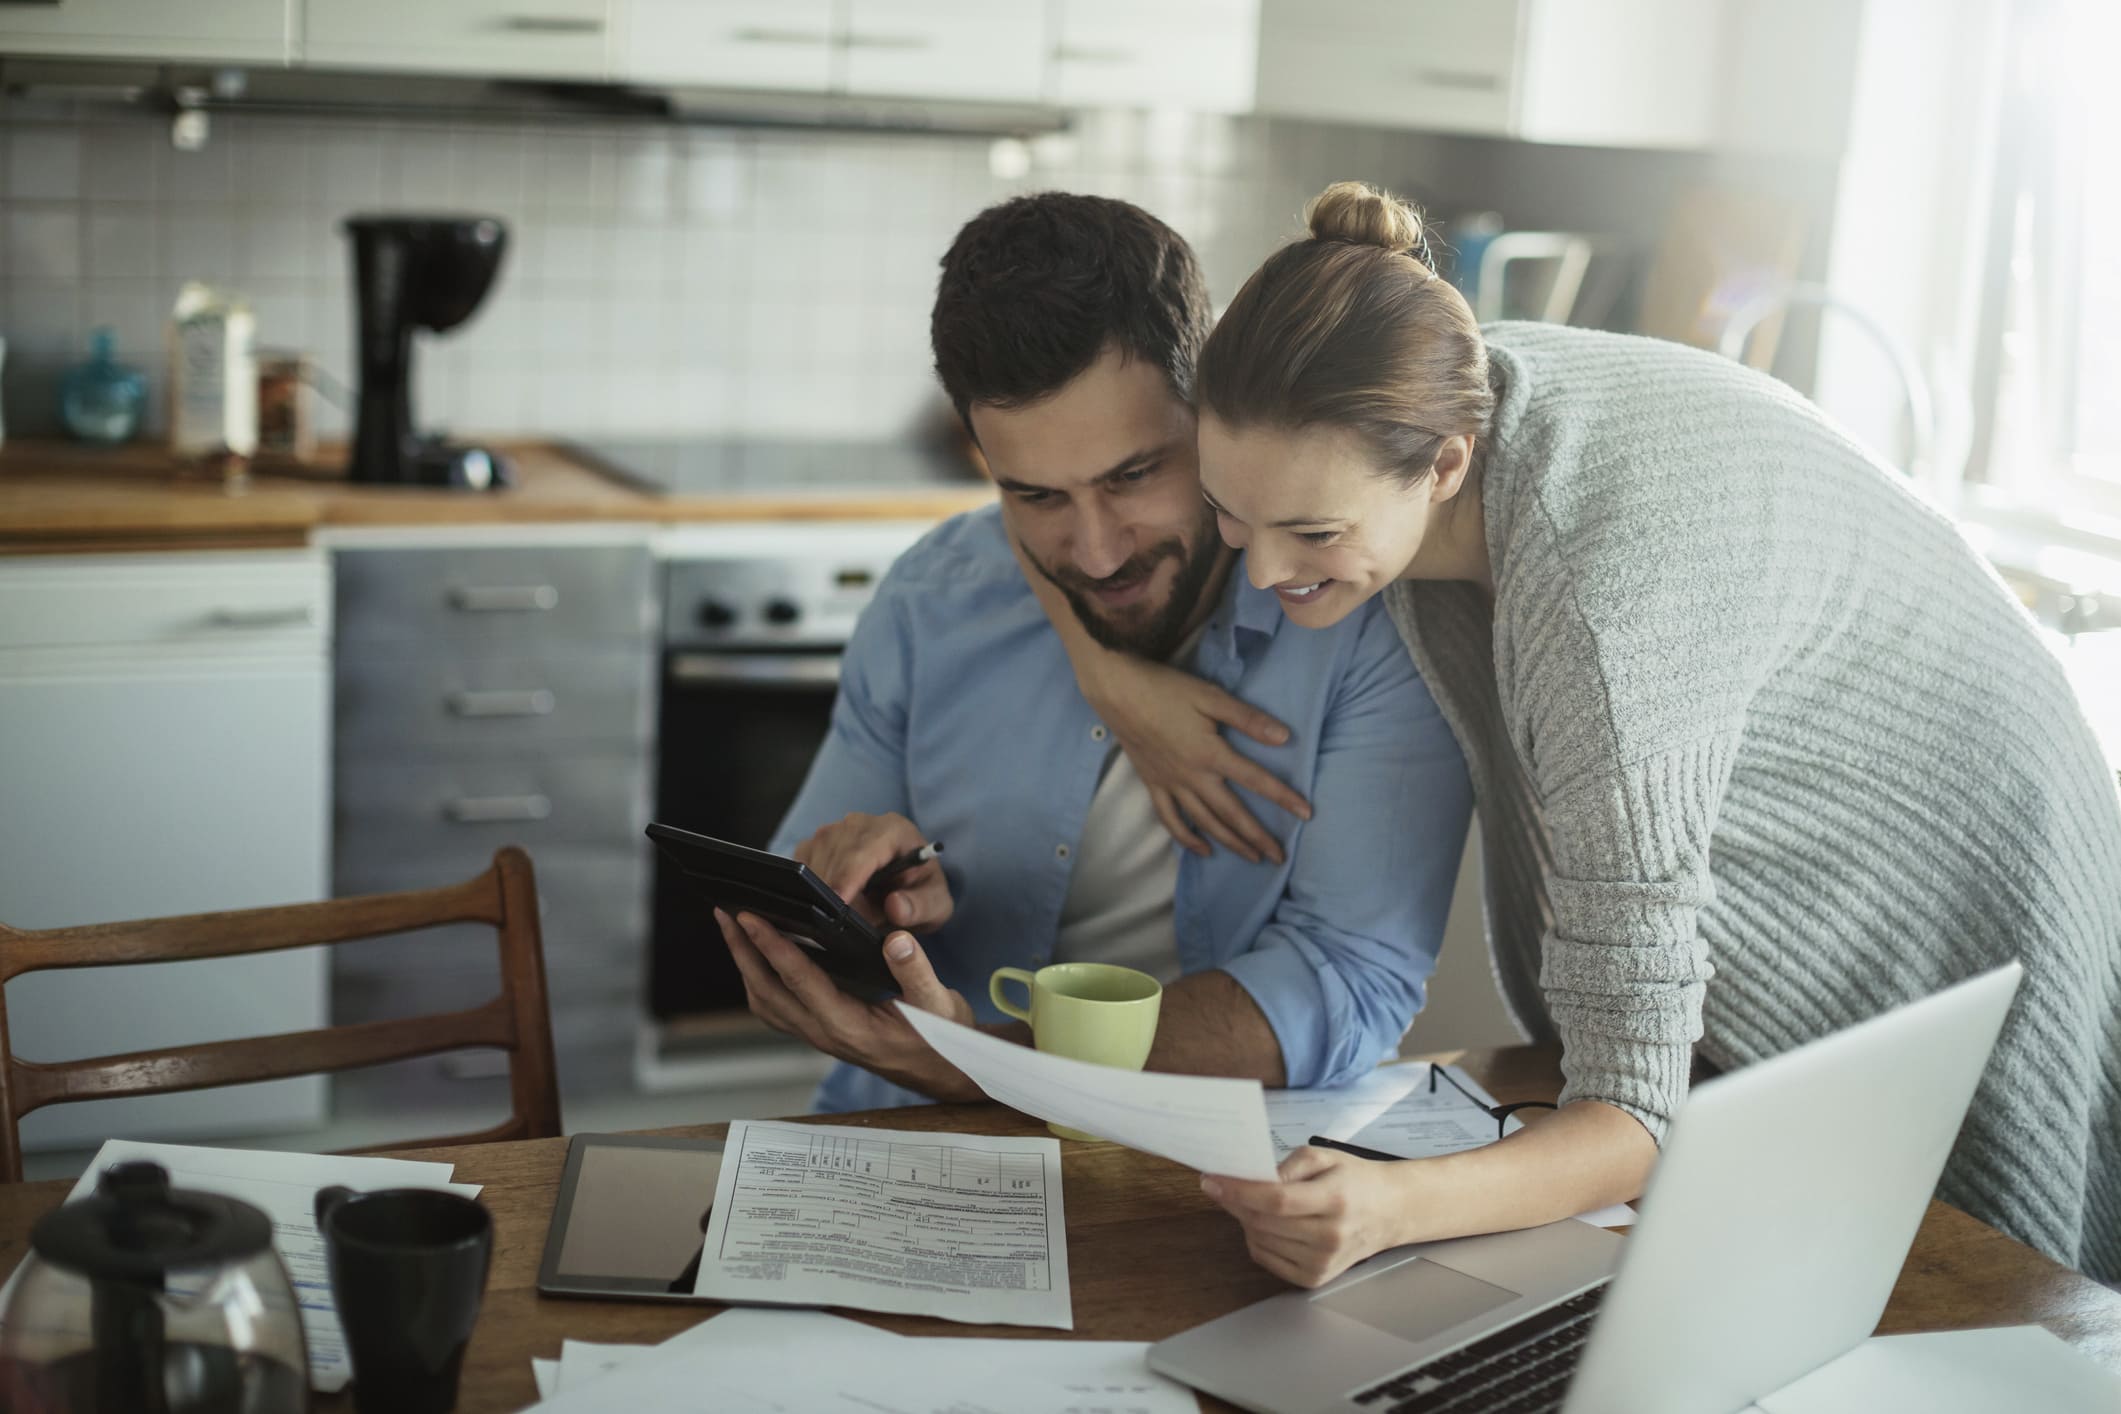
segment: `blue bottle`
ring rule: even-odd
[[[117,363],[113,354],[115,339],[112,329],[102,326],[92,333],[90,358],[67,371],[61,385],[61,416],[70,434],[83,441],[112,444],[128,441],[137,430],[146,399],[146,378],[141,372]]]

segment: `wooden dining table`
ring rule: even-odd
[[[1201,1194],[1196,1172],[1110,1143],[1061,1143],[1075,1327],[1071,1333],[854,1312],[850,1316],[903,1334],[1154,1341],[1288,1288],[1249,1259],[1237,1224]],[[454,1163],[457,1181],[480,1184],[495,1221],[495,1253],[488,1289],[463,1370],[459,1414],[503,1414],[536,1401],[530,1358],[557,1356],[563,1337],[596,1342],[657,1343],[700,1321],[719,1306],[560,1299],[540,1296],[534,1286],[568,1144],[563,1139],[406,1151],[403,1156]],[[1877,1330],[1882,1334],[2036,1323],[2110,1369],[2121,1371],[2121,1296],[1942,1202],[1931,1203]],[[1043,1125],[998,1104],[920,1107],[807,1118],[818,1124],[1003,1135],[1042,1135]],[[1553,1099],[1560,1086],[1558,1055],[1550,1049],[1515,1047],[1440,1057],[1460,1063],[1501,1101]],[[24,1253],[32,1223],[63,1200],[71,1184],[60,1180],[0,1186],[0,1271],[12,1271]],[[678,1136],[720,1138],[727,1126],[714,1124],[655,1131]],[[316,1414],[352,1409],[345,1393],[319,1399]],[[1231,1407],[1203,1396],[1204,1410]]]

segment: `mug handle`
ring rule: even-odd
[[[357,1196],[356,1192],[348,1187],[335,1185],[322,1188],[316,1192],[313,1202],[313,1213],[320,1232],[325,1228],[330,1213],[348,1199]]]
[[[1027,1008],[1035,988],[1035,978],[1031,972],[1018,968],[1004,967],[994,971],[990,978],[990,999],[999,1010],[1016,1019],[1029,1023],[1032,1018],[1028,1009],[1018,1007],[1005,997],[1004,984],[1011,980],[1019,982],[1025,987]]]

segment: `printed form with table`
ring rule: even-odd
[[[532,1360],[541,1409],[566,1414],[625,1409],[713,1409],[723,1414],[780,1414],[837,1409],[887,1414],[1179,1414],[1199,1408],[1191,1389],[1150,1370],[1147,1342],[901,1336],[818,1308],[881,1312],[1063,1331],[1074,1329],[1060,1140],[847,1127],[780,1120],[731,1122],[692,1273],[692,1295],[732,1305],[657,1346],[565,1342],[552,1358]],[[1464,1071],[1448,1067],[1454,1085],[1435,1085],[1429,1063],[1389,1065],[1340,1090],[1269,1091],[1256,1081],[1120,1070],[1042,1053],[901,1005],[916,1031],[993,1099],[1031,1115],[1212,1174],[1273,1181],[1279,1160],[1317,1135],[1403,1158],[1445,1155],[1493,1141],[1492,1097]],[[317,1390],[342,1388],[349,1370],[322,1267],[309,1196],[322,1184],[441,1187],[474,1196],[443,1164],[201,1148],[109,1141],[74,1192],[87,1193],[105,1167],[131,1159],[162,1162],[180,1185],[240,1197],[265,1208],[302,1304]],[[1873,1340],[1862,1372],[1871,1395],[1932,1389],[1985,1362],[2045,1359],[2033,1328]],[[1778,1398],[1773,1414],[1831,1414],[1855,1407],[1841,1391],[1817,1400]],[[1579,1219],[1605,1228],[1629,1225],[1635,1213],[1623,1204]]]

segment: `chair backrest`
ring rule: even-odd
[[[336,1071],[474,1047],[509,1051],[512,1109],[507,1122],[475,1134],[419,1140],[423,1147],[557,1136],[562,1134],[533,869],[523,850],[507,846],[483,873],[461,884],[426,890],[255,909],[33,931],[0,927],[0,1178],[19,1182],[21,1175],[20,1117],[49,1104],[198,1089]],[[497,929],[500,961],[500,994],[478,1007],[444,1013],[55,1063],[20,1061],[11,1050],[5,1000],[5,982],[32,971],[221,957],[344,942],[460,922],[488,923]]]

